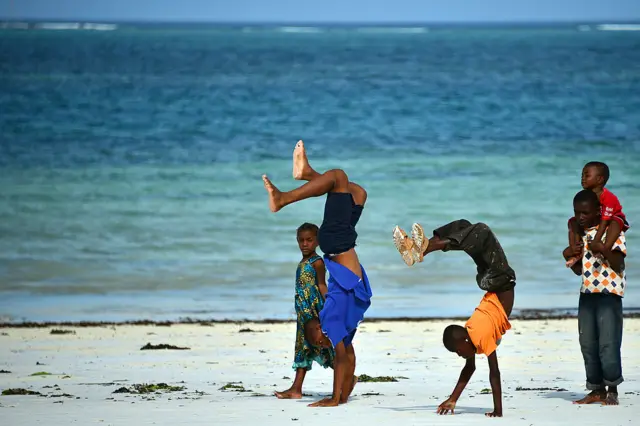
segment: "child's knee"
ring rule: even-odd
[[[456,222],[459,224],[460,228],[464,228],[472,226],[471,222],[465,219],[460,219]]]
[[[349,180],[347,174],[341,169],[335,169],[331,171],[334,176],[334,189],[343,192],[347,192],[349,187]]]
[[[476,231],[481,232],[491,232],[491,231],[490,227],[486,224],[481,222],[475,224]]]
[[[608,238],[606,239],[610,239],[612,240],[617,239],[622,230],[621,227],[620,223],[616,220],[611,220],[608,226],[607,232]]]
[[[359,185],[353,182],[349,182],[349,188],[352,195],[356,204],[359,205],[364,205],[367,199],[367,194],[366,190]]]

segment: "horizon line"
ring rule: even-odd
[[[484,20],[420,21],[314,21],[300,20],[266,21],[252,20],[248,21],[232,20],[217,21],[213,20],[159,20],[137,19],[111,19],[89,18],[7,18],[0,15],[0,21],[4,22],[55,23],[80,22],[96,22],[114,24],[198,24],[226,26],[247,25],[274,26],[284,25],[345,26],[363,25],[374,26],[421,26],[430,25],[434,26],[447,25],[543,25],[553,24],[557,25],[620,24],[640,24],[640,17],[629,19],[606,19],[608,18],[581,20],[576,19],[540,20],[502,20],[488,21]]]

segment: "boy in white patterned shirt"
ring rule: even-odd
[[[565,260],[582,252],[582,261],[576,263],[571,267],[574,273],[582,276],[582,284],[580,292],[578,319],[579,327],[579,339],[586,370],[586,386],[590,393],[574,403],[581,404],[599,403],[605,405],[618,405],[618,397],[617,386],[623,382],[620,348],[621,348],[623,323],[622,301],[626,284],[625,268],[626,244],[624,232],[620,233],[619,237],[609,251],[601,244],[592,246],[591,241],[597,232],[600,221],[600,204],[597,196],[592,190],[583,190],[576,194],[573,201],[575,216],[584,233],[582,244],[573,250],[568,246],[563,253]],[[599,253],[603,258],[595,257]]]

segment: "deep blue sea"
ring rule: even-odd
[[[640,305],[640,31],[579,31],[574,26],[539,28],[314,28],[150,27],[122,27],[112,31],[0,30],[0,317],[3,321],[174,319],[183,317],[218,319],[292,318],[295,269],[300,257],[294,229],[304,221],[321,223],[324,199],[311,199],[270,214],[260,175],[267,173],[282,190],[298,185],[291,177],[291,153],[298,138],[305,141],[311,163],[319,170],[340,167],[368,190],[369,200],[358,227],[358,252],[375,292],[370,317],[466,315],[483,296],[475,283],[475,264],[463,253],[436,253],[414,268],[406,268],[392,245],[391,232],[396,223],[408,229],[415,220],[432,229],[457,218],[486,222],[495,230],[517,275],[516,309],[577,308],[580,279],[565,268],[561,253],[567,242],[567,220],[572,214],[572,197],[580,188],[581,165],[590,160],[606,161],[612,170],[608,188],[619,196],[632,227],[628,234],[626,310]]]

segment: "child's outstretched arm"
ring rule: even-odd
[[[462,370],[457,383],[451,396],[444,402],[438,406],[437,413],[442,415],[450,413],[454,414],[455,405],[461,394],[471,378],[476,369],[475,364],[475,355],[466,360],[465,365]]]
[[[328,292],[328,288],[326,282],[326,271],[324,262],[321,258],[312,263],[312,265],[316,271],[316,275],[317,283],[319,291],[324,299],[326,298],[326,293]]]
[[[502,417],[502,404],[501,381],[500,373],[498,365],[497,351],[495,351],[488,356],[488,362],[490,371],[489,375],[493,398],[494,404],[494,411],[490,413],[486,413],[486,416],[491,417]]]
[[[325,398],[309,405],[309,407],[333,407],[339,405],[344,380],[345,372],[348,366],[348,359],[345,346],[342,340],[335,348],[334,366],[333,367],[334,371],[333,392],[332,396],[328,398]]]

